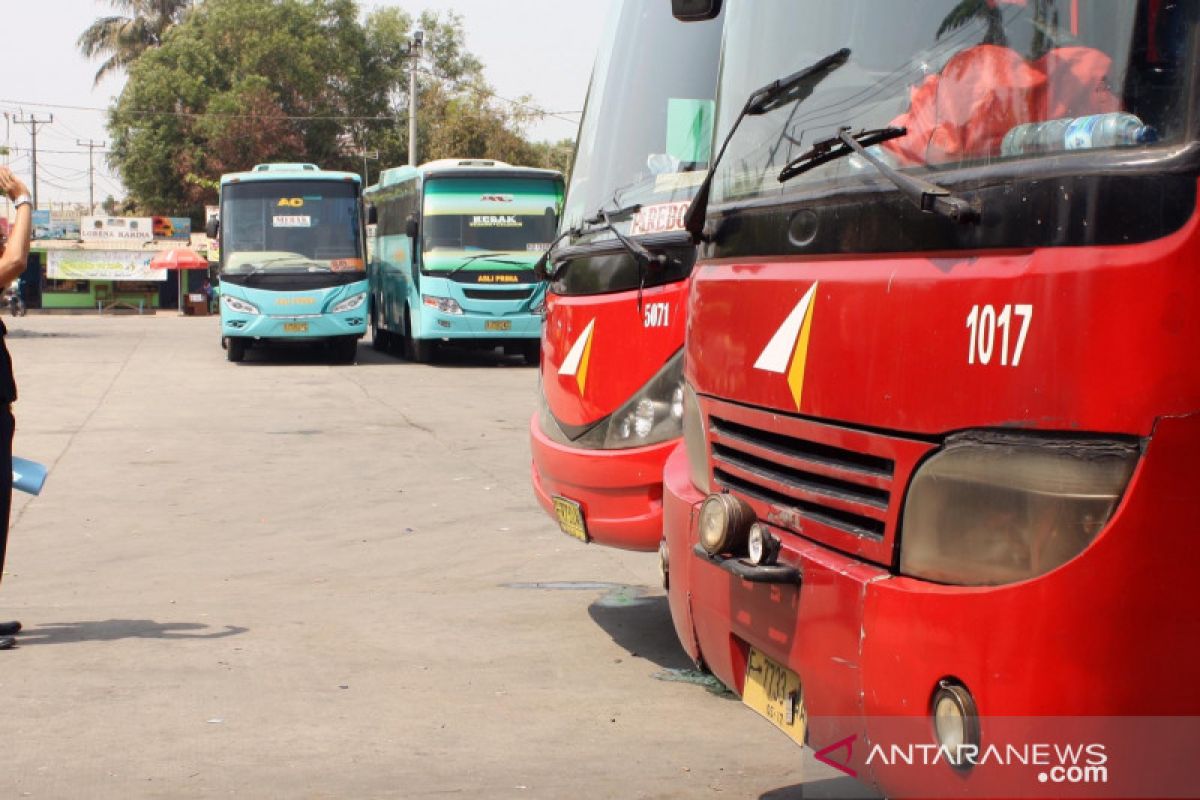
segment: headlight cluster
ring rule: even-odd
[[[354,310],[362,306],[366,299],[366,292],[360,292],[334,305],[330,310],[331,313],[342,313]]]
[[[655,376],[614,413],[574,439],[569,438],[554,419],[542,392],[539,418],[542,431],[551,439],[561,444],[588,449],[626,449],[660,443],[680,436],[684,402],[684,392],[682,384],[683,354],[682,348]]]
[[[957,435],[917,470],[908,492],[902,526],[900,568],[907,575],[946,583],[966,585],[998,585],[1029,579],[1051,571],[1083,552],[1109,520],[1127,485],[1140,453],[1134,442],[1066,439],[978,432]]]
[[[445,314],[460,315],[464,313],[460,305],[455,299],[428,295],[424,295],[422,299],[425,306],[435,309]]]
[[[227,294],[222,294],[222,303],[230,310],[236,313],[251,315],[259,315],[261,312],[256,306],[244,300]]]

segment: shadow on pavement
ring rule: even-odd
[[[880,796],[858,781],[848,776],[844,777],[818,780],[772,790],[760,795],[759,800],[879,800]]]
[[[199,632],[211,627],[205,624],[177,622],[158,623],[152,620],[135,620],[109,619],[109,620],[43,624],[23,630],[17,637],[18,646],[57,644],[94,641],[112,641],[135,638],[156,639],[217,639],[246,633],[248,628],[228,625],[222,629]]]
[[[680,645],[670,616],[668,601],[665,596],[643,596],[637,587],[622,587],[609,592],[589,606],[588,612],[594,622],[612,638],[614,642],[634,656],[646,659],[664,669],[685,670],[694,666]]]

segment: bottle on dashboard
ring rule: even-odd
[[[1108,113],[1022,124],[1014,127],[1004,137],[1001,147],[1001,156],[1015,156],[1040,153],[1146,144],[1156,142],[1159,136],[1153,127],[1145,124],[1135,115],[1121,112]]]

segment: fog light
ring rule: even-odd
[[[751,526],[748,536],[747,547],[749,562],[761,566],[774,564],[780,549],[780,542],[765,525],[756,522]]]
[[[963,686],[948,680],[941,680],[933,699],[932,712],[937,744],[943,750],[950,765],[957,769],[968,770],[973,767],[979,751],[980,731],[976,705],[968,690]]]
[[[755,520],[754,512],[745,502],[729,494],[717,493],[708,496],[701,507],[699,519],[699,540],[703,548],[711,555],[740,551],[745,544],[749,529]]]

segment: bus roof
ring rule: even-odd
[[[415,179],[425,180],[436,177],[507,178],[525,178],[559,180],[563,177],[561,173],[554,170],[515,166],[500,161],[489,159],[443,159],[424,163],[419,168],[408,165],[386,169],[381,172],[378,183],[367,190],[372,193]]]
[[[350,181],[361,184],[361,177],[356,173],[322,170],[319,166],[309,163],[270,163],[256,165],[251,171],[224,174],[221,178],[221,184],[267,181],[294,180],[339,180]]]

